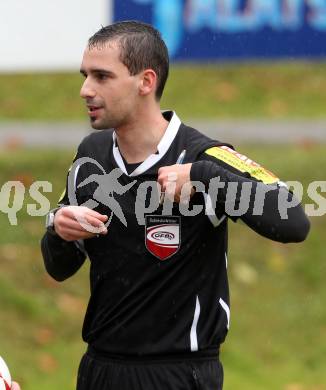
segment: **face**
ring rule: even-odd
[[[87,48],[84,53],[81,68],[81,72],[85,78],[80,93],[81,97],[85,100],[92,127],[96,129],[118,128],[127,125],[135,115],[139,96],[140,75],[131,76],[127,67],[119,60],[120,49],[117,43],[113,41],[101,47]]]

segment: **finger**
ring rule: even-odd
[[[89,232],[95,233],[98,234],[103,232],[101,231],[105,231],[107,230],[105,226],[102,221],[99,221],[99,220],[86,215],[84,215],[81,217],[77,216],[77,221],[80,226],[85,230]]]
[[[86,214],[98,219],[103,222],[107,220],[109,216],[101,214],[93,210],[89,209],[85,207],[80,206],[76,206],[74,207],[67,207],[63,209],[63,214],[64,214],[72,218],[76,219],[76,215],[86,215]]]
[[[158,177],[157,181],[161,184],[167,179],[167,172],[165,168],[160,168],[158,171]]]
[[[161,186],[162,186],[162,185],[164,181],[162,177],[163,176],[158,176],[157,181],[158,185]]]
[[[102,214],[99,213],[93,210],[89,210],[88,212],[87,210],[87,215],[88,215],[103,222],[106,222],[108,219],[108,215]]]
[[[74,241],[82,239],[87,239],[96,237],[98,235],[95,233],[93,233],[85,231],[78,231],[70,229],[64,229],[61,233],[61,235],[65,240],[70,241]]]
[[[87,225],[91,225],[92,227],[99,228],[103,228],[105,227],[103,221],[102,221],[97,218],[92,216],[92,215],[85,214],[83,215],[76,215],[76,219],[77,223],[81,224],[82,223]]]
[[[95,235],[100,234],[105,234],[107,233],[107,229],[105,226],[101,227],[95,227],[85,221],[79,221],[75,223],[80,226],[78,226],[77,229],[72,228],[69,226],[66,227],[62,229],[62,232],[67,231],[71,232],[75,232],[75,234],[80,235],[84,233],[90,233]]]
[[[191,197],[195,194],[195,190],[191,183],[189,181],[182,186],[180,193],[180,202],[183,203],[187,203],[189,202]]]
[[[161,206],[164,202],[165,196],[165,192],[161,192],[160,195],[159,203]]]
[[[74,230],[77,232],[81,232],[86,231],[94,233],[93,228],[94,228],[99,231],[104,231],[108,229],[105,226],[102,222],[93,223],[85,219],[74,221],[76,220],[66,219],[61,222],[60,227],[61,231],[63,229],[69,229]]]
[[[100,227],[104,226],[104,222],[106,222],[108,218],[108,216],[103,214],[101,219],[95,216],[88,214],[85,215],[87,221],[91,224],[96,227]]]
[[[19,384],[16,382],[12,382],[11,390],[21,390]]]
[[[168,199],[170,202],[174,202],[175,200],[176,198],[177,200],[177,195],[173,190],[169,190],[167,189],[164,194],[164,198]]]

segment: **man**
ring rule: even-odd
[[[230,319],[227,273],[227,218],[241,219],[259,234],[280,242],[298,242],[304,240],[309,230],[309,222],[299,204],[275,176],[225,143],[212,140],[182,123],[174,112],[161,113],[159,103],[168,74],[169,64],[167,49],[158,32],[150,26],[142,23],[127,21],[104,27],[91,37],[85,50],[80,71],[85,78],[80,95],[85,100],[92,127],[100,131],[87,136],[80,145],[67,181],[67,189],[60,201],[59,208],[50,213],[46,233],[42,241],[42,251],[47,271],[57,280],[63,280],[74,274],[83,264],[87,254],[91,262],[90,278],[91,295],[83,327],[83,338],[89,345],[79,367],[77,390],[223,389],[223,370],[219,358],[219,347],[226,337]],[[249,189],[247,207],[243,207],[242,195],[233,184]],[[291,204],[285,211],[287,218],[282,218],[278,207]],[[160,203],[155,183],[159,184],[162,192]],[[263,194],[256,203],[254,194]]]

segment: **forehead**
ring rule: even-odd
[[[106,66],[118,66],[125,67],[123,63],[120,60],[120,48],[117,42],[113,41],[109,41],[109,42],[95,46],[90,47],[88,46],[86,47],[83,55],[82,64],[83,67],[90,67],[95,65],[103,67]]]

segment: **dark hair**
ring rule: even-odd
[[[103,27],[98,31],[89,39],[88,43],[89,49],[101,45],[105,45],[108,41],[117,40],[120,47],[120,60],[128,69],[131,75],[135,75],[144,70],[149,68],[154,70],[158,79],[157,88],[155,93],[157,101],[161,98],[168,75],[169,69],[169,59],[167,47],[162,39],[160,32],[148,24],[136,21],[122,21]]]

